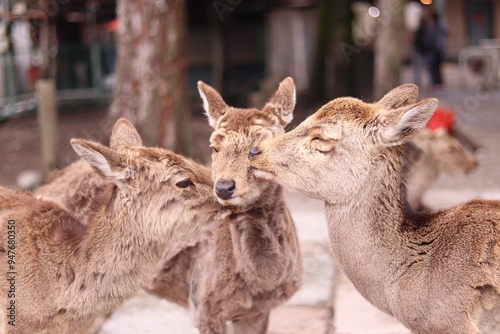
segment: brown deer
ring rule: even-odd
[[[418,211],[424,211],[428,209],[423,205],[422,200],[423,195],[433,184],[438,178],[441,173],[449,174],[462,173],[469,173],[477,167],[478,163],[476,155],[465,145],[452,134],[442,129],[435,131],[424,128],[407,146],[407,153],[406,153],[408,168],[407,178],[408,200],[410,207]]]
[[[98,193],[99,193],[114,182],[102,177],[95,170],[85,159],[81,158],[79,160],[60,170],[53,171],[44,184],[33,191],[34,195],[40,198],[47,199],[56,202],[69,211],[77,219],[85,223],[94,212],[96,207],[93,204]],[[126,150],[131,146],[142,147],[142,139],[132,123],[127,120],[122,118],[115,123],[112,130],[110,138],[110,149],[118,151]],[[204,166],[196,165],[196,168],[203,169],[203,173],[210,175],[210,169]]]
[[[362,295],[375,306],[398,319],[415,334],[451,334],[500,333],[500,201],[475,200],[446,210],[421,214],[409,210],[406,198],[403,144],[408,142],[423,128],[437,106],[437,99],[427,99],[417,103],[416,87],[402,86],[390,92],[379,103],[369,104],[353,98],[338,98],[326,104],[291,132],[267,140],[250,150],[250,156],[257,175],[278,181],[296,191],[325,201],[329,230],[330,245],[333,253],[346,275]]]
[[[214,182],[214,193],[227,210],[225,220],[209,239],[188,247],[184,251],[166,256],[164,265],[148,291],[184,306],[188,306],[188,296],[195,315],[195,323],[201,333],[227,333],[226,321],[230,321],[230,332],[241,334],[266,333],[270,311],[290,298],[302,284],[302,262],[295,227],[284,200],[282,188],[274,182],[255,177],[250,167],[248,155],[249,148],[264,139],[284,132],[284,128],[291,120],[295,102],[295,88],[292,78],[286,78],[262,110],[230,108],[214,89],[199,81],[198,85],[211,126],[215,129],[210,140],[213,149],[212,160],[212,175]],[[180,282],[174,292],[172,282]]]
[[[15,249],[10,248],[5,232],[0,248],[2,266],[7,265],[8,250],[15,251],[15,296],[6,294],[14,285],[7,286],[6,279],[2,279],[1,302],[3,313],[14,300],[15,307],[14,318],[2,317],[3,333],[77,333],[83,331],[96,316],[103,314],[134,294],[151,280],[166,246],[171,243],[194,238],[205,230],[214,228],[219,220],[216,216],[220,207],[211,194],[212,184],[208,170],[167,150],[142,147],[139,136],[127,121],[121,120],[119,126],[132,135],[120,150],[114,150],[93,142],[77,139],[71,141],[73,148],[99,175],[109,182],[94,193],[85,221],[81,221],[55,201],[37,198],[27,193],[0,188],[0,224],[3,231],[7,231],[8,226],[15,225]],[[15,326],[9,324],[14,319]]]

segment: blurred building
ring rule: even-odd
[[[196,81],[201,80],[218,85],[226,96],[242,97],[260,89],[264,94],[286,75],[294,76],[299,92],[309,88],[317,25],[317,0],[188,0],[188,38],[187,52],[189,72],[189,90],[196,95]],[[115,69],[116,0],[0,0],[0,5],[10,15],[4,15],[0,25],[0,51],[2,55],[0,69],[0,106],[26,100],[26,94],[32,94],[34,81],[39,75],[45,56],[55,59],[55,70],[57,88],[61,91],[77,91],[80,95],[91,92],[90,97],[97,95],[109,96],[112,88]],[[413,0],[406,3],[405,13],[408,31],[405,49],[411,50],[412,33],[419,23],[418,15],[432,11],[440,14],[448,29],[447,46],[447,57],[452,61],[457,59],[459,51],[470,45],[476,45],[486,39],[495,45],[500,43],[500,0]],[[384,13],[377,13],[374,1],[353,2],[356,49],[370,52],[378,25],[383,24]]]

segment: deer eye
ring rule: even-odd
[[[219,152],[217,148],[213,146],[210,146],[212,149],[214,153],[218,153]]]
[[[190,186],[194,185],[190,179],[184,179],[176,183],[176,186],[180,188],[186,188]]]
[[[323,138],[323,137],[316,136],[316,137],[311,138],[310,143],[311,143],[311,147],[315,150],[322,153],[327,153],[333,150],[336,143],[332,140]]]

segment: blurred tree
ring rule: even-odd
[[[378,33],[375,39],[375,53],[374,88],[374,100],[378,100],[386,93],[395,87],[400,84],[400,76],[402,56],[403,35],[404,31],[403,6],[406,0],[377,0],[376,4],[381,14],[378,19],[380,23]]]
[[[326,97],[326,90],[327,74],[325,73],[327,68],[326,64],[327,60],[331,55],[332,35],[333,21],[333,1],[327,0],[319,0],[318,4],[317,13],[318,19],[316,37],[316,47],[314,51],[313,66],[311,76],[311,82],[309,86],[309,92],[308,96],[311,101],[310,102],[321,100]]]
[[[318,5],[318,26],[316,36],[316,46],[314,54],[309,97],[312,102],[332,98],[336,96],[355,95],[354,54],[360,52],[355,48],[352,36],[352,25],[353,17],[352,6],[353,0],[338,0],[334,2],[330,0],[319,0]]]
[[[334,44],[334,81],[330,84],[333,97],[344,96],[358,96],[355,89],[356,78],[355,71],[356,55],[361,51],[355,47],[353,36],[352,26],[354,17],[352,9],[353,0],[339,0],[335,2],[335,7],[333,15],[333,20],[334,28],[333,32]]]
[[[227,12],[223,12],[224,16],[220,13],[221,8],[215,7],[219,4],[211,0],[206,0],[206,3],[209,20],[209,24],[211,44],[211,54],[212,76],[212,86],[223,96],[227,96],[228,54],[228,37],[233,19],[233,11],[227,10]],[[226,3],[220,2],[223,6]]]
[[[187,93],[187,68],[185,52],[186,18],[185,0],[150,1],[132,0],[118,0],[117,5],[118,28],[117,37],[117,75],[113,95],[113,101],[109,111],[111,117],[115,119],[121,117],[127,118],[135,124],[142,136],[145,144],[149,146],[156,145],[169,148],[187,155],[193,155],[192,135],[190,125],[190,111]]]

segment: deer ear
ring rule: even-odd
[[[417,102],[418,96],[418,87],[413,84],[404,84],[406,85],[401,85],[393,89],[384,96],[377,104],[389,109],[396,109],[404,106],[413,104]]]
[[[139,134],[136,129],[131,122],[121,117],[115,124],[113,128],[110,140],[110,148],[114,150],[119,150],[126,146],[142,146],[142,140]]]
[[[421,130],[423,129],[439,104],[437,99],[427,99],[415,104],[388,111],[385,109],[385,113],[380,115],[381,119],[385,125],[381,127],[381,135],[382,139],[387,146],[399,145],[409,141]]]
[[[85,140],[79,139],[72,139],[71,144],[76,153],[89,163],[90,166],[99,174],[106,179],[120,186],[123,185],[123,181],[126,177],[125,169],[122,156],[119,153],[100,144]]]
[[[225,114],[228,108],[229,108],[220,95],[215,89],[199,80],[198,83],[198,89],[201,97],[203,101],[203,107],[208,117],[209,123],[213,128],[216,128],[217,121],[221,116]]]
[[[296,101],[296,91],[294,82],[291,77],[287,77],[280,83],[278,88],[274,95],[269,99],[264,108],[267,111],[275,115],[278,119],[280,125],[284,127],[292,121],[293,117],[293,111],[295,107]]]

